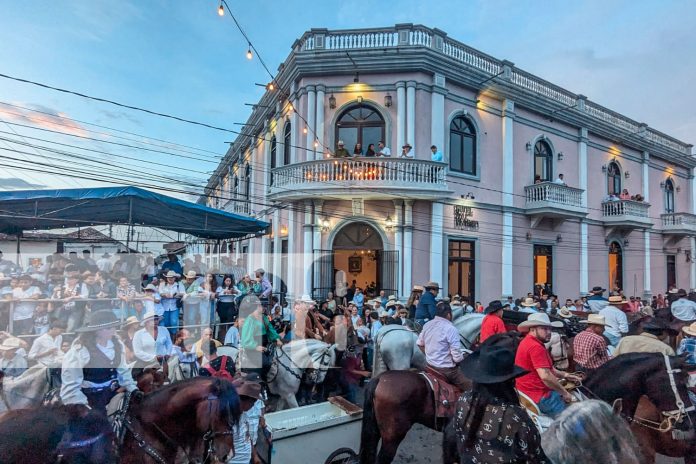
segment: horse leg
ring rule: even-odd
[[[294,393],[289,393],[287,394],[281,397],[281,398],[285,403],[288,407],[290,409],[299,407],[299,405],[296,398]]]
[[[450,420],[448,424],[445,427],[443,433],[443,443],[442,450],[443,448],[442,460],[443,464],[457,464],[459,460],[457,445],[457,436],[454,427],[454,420]]]
[[[406,417],[401,417],[389,422],[388,424],[383,425],[379,424],[382,431],[382,441],[377,460],[378,464],[391,464],[398,450],[400,444],[406,436],[412,425],[411,421]]]

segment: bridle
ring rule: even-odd
[[[202,437],[204,445],[204,453],[202,459],[199,461],[192,459],[183,447],[174,440],[160,427],[154,422],[149,423],[154,429],[164,440],[167,445],[183,452],[186,457],[186,463],[191,464],[200,462],[204,464],[208,462],[216,462],[211,459],[217,459],[214,444],[216,438],[220,437],[233,435],[232,427],[230,424],[230,430],[215,432],[212,427],[212,402],[220,399],[217,395],[211,394],[199,401],[207,400],[210,420],[207,430]],[[125,429],[131,434],[140,448],[158,464],[168,464],[168,462],[156,448],[150,443],[145,438],[141,433],[136,430],[133,420],[130,416],[126,416],[124,420]],[[142,423],[139,428],[143,428]],[[232,451],[234,454],[234,445]]]
[[[81,449],[90,448],[99,441],[105,437],[105,433],[100,433],[96,436],[80,440],[70,440],[71,434],[67,431],[56,447],[56,463],[62,463],[68,454]]]
[[[306,369],[297,365],[287,353],[281,348],[279,349],[275,349],[275,354],[274,358],[278,365],[282,366],[285,370],[295,377],[298,381],[302,382],[302,375],[296,373],[292,368],[293,366],[302,372]],[[328,354],[332,346],[328,345],[322,352],[318,359],[319,367],[314,369],[320,372],[328,372],[329,368],[328,363],[324,364],[324,360]],[[267,383],[269,384],[275,380],[279,374],[277,369],[276,372],[272,379],[268,379]],[[283,357],[288,357],[289,365],[285,364],[282,360]],[[277,354],[279,350],[281,354]],[[313,360],[311,364],[315,364]]]

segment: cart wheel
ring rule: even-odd
[[[324,464],[357,464],[358,460],[358,456],[352,449],[348,448],[339,448],[329,455]]]

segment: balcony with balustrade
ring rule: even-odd
[[[611,227],[619,229],[628,229],[651,228],[653,224],[652,220],[649,216],[649,203],[630,200],[615,200],[613,201],[604,201],[601,206],[602,212],[602,219],[605,225]]]
[[[583,204],[583,198],[584,190],[563,185],[551,182],[543,182],[531,185],[525,187],[525,210],[526,214],[532,217],[532,227],[535,227],[542,219],[562,220],[570,218],[586,217],[587,211]]]
[[[447,187],[446,178],[447,164],[415,159],[361,158],[344,158],[338,159],[330,158],[298,163],[274,169],[268,193],[269,199],[284,200],[293,200],[318,196],[345,199],[360,197],[366,199],[392,199],[399,196],[415,199],[434,199],[445,198],[451,194]]]
[[[661,226],[663,234],[678,237],[693,235],[696,235],[696,215],[688,213],[667,213],[661,215]]]

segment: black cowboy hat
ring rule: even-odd
[[[503,309],[503,306],[501,302],[497,300],[493,300],[495,301],[491,301],[484,311],[485,314],[490,314],[502,309]]]
[[[672,333],[678,333],[678,331],[672,328],[664,322],[658,318],[652,317],[645,322],[642,326],[644,330],[661,331],[666,331]]]
[[[513,379],[527,373],[528,371],[514,364],[515,356],[515,352],[509,348],[495,343],[489,344],[484,343],[479,349],[471,354],[462,361],[461,366],[468,378],[475,382],[483,384],[491,384],[498,383]]]
[[[602,293],[607,290],[605,289],[600,286],[596,286],[592,288],[592,293]]]
[[[119,326],[119,320],[111,310],[101,310],[93,312],[89,318],[89,321],[82,327],[76,330],[76,332],[89,332]]]

